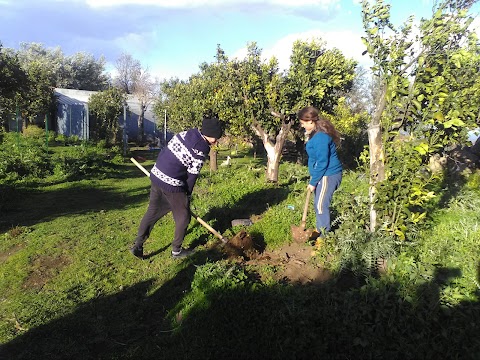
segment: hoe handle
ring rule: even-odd
[[[307,189],[307,192],[306,199],[304,207],[303,212],[301,223],[301,228],[304,229],[305,229],[306,225],[306,220],[309,203],[311,191]]]

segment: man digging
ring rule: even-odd
[[[190,199],[194,186],[204,162],[210,151],[210,147],[220,139],[223,133],[221,121],[215,118],[204,118],[200,129],[196,128],[181,132],[173,137],[159,154],[150,174],[151,184],[150,195],[148,208],[141,221],[134,244],[130,251],[134,256],[143,259],[143,244],[148,238],[156,222],[165,215],[171,211],[175,222],[175,230],[171,253],[173,258],[182,258],[192,254],[193,250],[182,248],[182,244],[191,219],[190,204]]]

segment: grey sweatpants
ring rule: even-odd
[[[152,183],[150,191],[150,196],[148,208],[141,221],[135,241],[135,247],[142,247],[149,236],[156,222],[166,214],[171,211],[175,222],[175,233],[172,245],[172,251],[179,251],[183,242],[187,228],[191,220],[189,199],[185,192],[167,192]]]

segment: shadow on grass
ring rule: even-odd
[[[210,223],[213,228],[222,234],[228,229],[232,227],[231,221],[235,219],[249,219],[264,212],[270,207],[278,204],[286,199],[290,191],[286,186],[279,186],[279,187],[263,189],[251,192],[239,199],[233,206],[225,207],[212,207],[209,212],[201,218],[208,223],[212,219],[216,219],[215,223]],[[209,235],[201,236],[192,243],[192,246],[196,246],[205,242]],[[194,226],[202,226],[199,222]],[[192,231],[191,227],[188,231]]]
[[[148,189],[150,185],[149,181],[145,181],[145,191],[143,191],[143,186],[124,192],[120,192],[115,188],[81,183],[72,183],[71,187],[45,191],[38,189],[12,189],[16,194],[10,196],[8,201],[4,202],[0,208],[0,232],[4,232],[13,227],[20,226],[31,226],[39,222],[46,221],[61,216],[65,216],[75,214],[82,214],[87,212],[125,208],[133,204],[144,202],[148,197]]]
[[[31,330],[0,347],[0,359],[237,359],[411,359],[450,358],[477,359],[480,352],[479,328],[480,312],[479,302],[463,302],[456,306],[442,307],[438,293],[452,278],[459,275],[458,269],[439,268],[434,279],[418,289],[418,299],[414,302],[408,302],[398,295],[399,284],[391,283],[381,287],[355,287],[343,288],[334,281],[318,285],[298,286],[294,285],[256,286],[246,285],[227,290],[208,291],[208,282],[204,289],[202,305],[194,307],[188,314],[168,314],[188,291],[198,264],[205,264],[207,253],[183,263],[178,275],[148,296],[153,280],[140,283],[111,296],[102,297],[81,305],[71,314]]]

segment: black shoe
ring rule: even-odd
[[[132,246],[134,247],[130,248],[130,252],[136,257],[142,259],[143,259],[143,247]]]
[[[195,252],[192,250],[190,250],[182,248],[178,251],[172,251],[172,257],[175,258],[183,258],[191,255]]]

